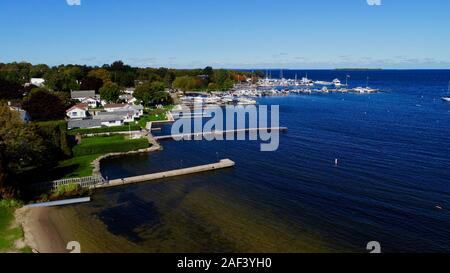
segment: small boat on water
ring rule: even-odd
[[[316,85],[320,85],[329,86],[334,84],[332,82],[320,81],[315,81],[314,84]]]
[[[333,85],[338,88],[342,86],[342,84],[340,80],[338,79],[334,79],[332,82]]]
[[[378,89],[374,89],[369,87],[359,87],[352,89],[353,92],[362,93],[374,93],[379,91]]]

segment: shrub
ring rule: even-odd
[[[0,208],[15,208],[20,207],[24,204],[21,201],[13,199],[4,199],[0,200]]]
[[[41,196],[45,198],[40,200],[41,202],[58,200],[64,198],[70,197],[81,196],[85,195],[89,193],[89,190],[87,189],[82,188],[82,186],[78,184],[73,183],[71,184],[61,185],[57,187],[57,189],[52,191],[51,195],[50,197],[46,196]]]
[[[67,122],[63,120],[58,120],[60,121],[56,121],[40,122],[34,124],[38,127],[38,132],[47,143],[46,147],[49,147],[51,151],[59,157],[64,156],[71,156],[71,148],[69,144],[67,130]]]

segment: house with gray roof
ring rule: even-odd
[[[74,129],[83,129],[98,128],[102,127],[102,123],[101,120],[89,119],[70,119],[68,122],[68,128],[69,130]]]

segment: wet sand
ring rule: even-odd
[[[34,250],[36,250],[40,253],[65,253],[69,252],[65,248],[66,244],[62,238],[60,231],[50,217],[50,208],[21,208],[16,211],[16,221],[22,225],[26,244]]]

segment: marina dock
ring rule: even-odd
[[[162,179],[172,177],[180,176],[217,170],[234,167],[236,163],[229,159],[223,159],[216,163],[191,167],[162,172],[126,178],[113,180],[105,183],[96,185],[95,188],[105,188],[118,186],[139,183]]]
[[[239,129],[219,131],[205,132],[196,133],[182,134],[173,135],[157,136],[153,136],[154,140],[158,141],[162,140],[183,139],[187,138],[191,139],[194,137],[217,135],[231,134],[238,133],[242,133],[257,132],[261,131],[266,132],[270,131],[272,132],[274,131],[285,132],[289,129],[286,127],[271,127],[267,128],[249,128]]]

